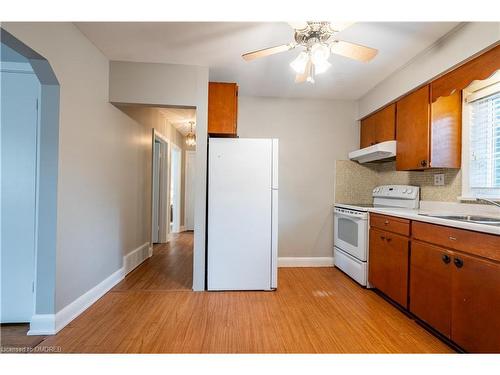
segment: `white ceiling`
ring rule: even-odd
[[[358,62],[339,56],[329,57],[333,66],[325,73],[318,75],[315,84],[294,84],[294,75],[288,64],[299,53],[297,49],[250,62],[245,62],[240,54],[254,50],[291,42],[294,33],[287,23],[240,23],[216,22],[182,23],[162,22],[157,23],[111,22],[76,23],[75,25],[111,60],[199,65],[210,67],[210,80],[236,82],[240,85],[240,95],[344,99],[358,99],[384,79],[457,26],[455,22],[422,22],[400,23],[389,22],[357,23],[338,34],[337,38],[379,49],[379,54],[369,63]]]
[[[196,109],[174,108],[166,108],[162,107],[158,109],[168,120],[181,134],[185,136],[189,133],[191,126],[189,123],[191,121],[196,122]],[[193,132],[196,128],[195,122],[193,125]]]

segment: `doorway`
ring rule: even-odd
[[[29,335],[54,334],[55,314],[57,220],[57,190],[59,155],[59,83],[48,61],[28,46],[4,29],[0,27],[1,51],[1,143],[1,239],[1,301],[0,320],[4,334],[4,324],[25,324],[19,329],[10,327],[9,337],[25,336],[29,326]]]
[[[152,200],[151,207],[152,217],[151,224],[152,222],[151,244],[167,242],[170,229],[169,196],[169,186],[168,182],[169,170],[169,141],[154,129],[153,130],[152,156],[151,189],[151,194]]]
[[[2,141],[1,153],[2,167],[2,248],[1,289],[2,299],[0,319],[2,323],[29,323],[34,313],[34,289],[36,214],[36,183],[37,161],[38,114],[41,86],[28,60],[2,43],[2,63],[0,71],[2,96],[1,101],[1,119]]]

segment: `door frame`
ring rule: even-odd
[[[161,144],[160,155],[160,174],[159,179],[160,183],[159,194],[160,198],[159,203],[159,216],[158,220],[159,224],[159,232],[158,237],[159,243],[164,243],[168,242],[170,217],[169,209],[170,193],[170,150],[171,144],[166,137],[153,128],[152,131],[151,154],[151,198],[150,205],[151,211],[150,244],[153,245],[153,241],[154,203],[153,199],[154,179],[154,148],[155,142],[159,142]],[[161,197],[166,197],[166,199],[161,199]]]
[[[196,150],[185,150],[184,177],[185,182],[184,195],[184,225],[187,230],[194,230],[194,216],[195,212],[194,207],[195,202],[194,195],[195,191],[196,165]],[[190,197],[188,193],[188,157],[193,156],[191,167],[192,180],[192,184],[191,189],[193,193],[193,197]],[[188,200],[192,206],[191,219],[191,225],[188,225],[188,220],[186,219],[190,216],[188,212],[189,205],[188,204]]]
[[[182,149],[178,146],[172,143],[170,149],[170,182],[174,181],[174,202],[168,202],[174,204],[172,221],[172,233],[177,233],[181,231],[181,197],[182,163]],[[173,163],[174,162],[173,153],[178,152],[178,165],[175,169]],[[177,172],[176,178],[173,178],[173,172]],[[170,193],[169,198],[170,200]]]

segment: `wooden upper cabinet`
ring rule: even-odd
[[[431,105],[431,134],[430,167],[435,168],[461,168],[462,122],[462,91],[457,91],[450,95],[438,98]],[[431,96],[434,88],[433,82],[431,85]]]
[[[397,147],[396,166],[397,170],[415,170],[431,168],[460,168],[461,162],[461,125],[462,101],[461,90],[446,97],[442,97],[431,103],[433,84],[429,84],[407,95],[397,102],[397,115],[396,119],[397,129]]]
[[[361,125],[360,148],[367,147],[382,142],[390,140],[395,140],[396,124],[395,126],[396,114],[396,104],[392,104],[361,120]]]
[[[396,164],[396,170],[415,170],[429,168],[430,158],[430,87],[427,85],[409,94],[401,99],[397,103],[396,128],[397,149]]]
[[[209,82],[208,99],[208,134],[212,135],[227,136],[237,136],[237,122],[238,100],[238,87],[236,83]]]

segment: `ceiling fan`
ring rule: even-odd
[[[315,75],[325,72],[331,65],[328,60],[331,53],[341,55],[359,61],[367,62],[374,58],[379,50],[357,44],[336,39],[337,33],[352,25],[352,23],[315,22],[309,21],[307,22],[297,22],[289,23],[295,32],[294,37],[294,41],[288,44],[267,48],[243,54],[241,58],[248,61],[293,49],[299,46],[306,48],[289,64],[297,74],[295,80],[296,83],[307,82],[314,83]]]

